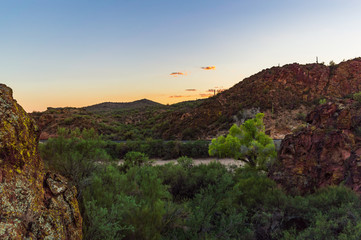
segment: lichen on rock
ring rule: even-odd
[[[34,121],[13,98],[11,89],[4,84],[0,84],[0,239],[82,239],[82,222],[76,198],[76,189],[68,187],[66,179],[56,174],[45,172],[42,160],[40,158],[37,147],[40,133]]]

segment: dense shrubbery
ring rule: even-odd
[[[61,127],[58,132],[58,137],[56,138],[49,139],[46,144],[40,144],[39,149],[42,157],[47,167],[54,171],[66,176],[77,188],[79,193],[81,193],[87,183],[92,173],[96,170],[97,166],[95,163],[100,162],[108,162],[111,158],[104,149],[105,144],[98,136],[93,129],[80,131],[81,130],[70,131]]]
[[[148,140],[144,141],[134,141],[118,142],[106,141],[105,150],[114,158],[122,159],[129,152],[134,151],[138,151],[146,154],[149,158],[174,159],[183,156],[187,156],[193,158],[204,158],[209,157],[208,150],[209,142],[204,140],[192,141],[174,141],[152,140]]]
[[[358,195],[345,187],[339,186],[323,188],[311,195],[301,196],[292,196],[285,193],[258,168],[227,168],[216,161],[206,165],[194,165],[192,159],[185,157],[179,158],[177,164],[172,163],[161,166],[150,166],[147,155],[137,152],[125,152],[124,163],[119,166],[104,162],[109,160],[110,147],[104,152],[105,144],[91,131],[61,132],[60,137],[49,141],[41,147],[41,153],[47,166],[69,177],[82,193],[79,197],[79,201],[83,218],[85,239],[236,239],[361,239],[361,201]]]

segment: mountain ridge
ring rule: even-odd
[[[82,108],[87,110],[96,112],[97,111],[104,111],[119,110],[124,109],[139,108],[153,106],[163,106],[163,104],[144,98],[143,99],[137,100],[130,102],[104,102],[88,106],[82,107]]]
[[[265,69],[239,82],[229,89],[212,97],[192,102],[187,102],[170,105],[162,105],[158,108],[144,108],[140,111],[132,109],[126,109],[121,113],[109,111],[96,119],[84,108],[82,115],[89,114],[89,118],[79,119],[79,113],[71,113],[78,116],[69,120],[72,115],[68,113],[68,117],[61,117],[62,111],[58,115],[48,112],[41,113],[36,116],[41,127],[51,134],[56,132],[55,126],[88,128],[93,126],[100,133],[105,135],[109,134],[117,140],[154,138],[169,139],[209,139],[225,133],[233,123],[239,124],[261,111],[265,113],[264,120],[267,132],[274,138],[281,139],[299,126],[304,123],[304,116],[317,105],[321,99],[344,98],[353,93],[361,91],[361,57],[328,66],[316,63],[306,64],[291,63],[283,66]]]

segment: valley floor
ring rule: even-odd
[[[219,162],[224,165],[229,166],[236,165],[237,167],[242,166],[244,165],[244,161],[243,163],[242,161],[229,158],[223,158],[219,159],[215,158],[203,158],[201,159],[193,159],[194,165],[207,164],[208,164],[213,161],[215,161]],[[177,164],[177,160],[175,159],[171,160],[153,159],[154,161],[153,165],[162,165],[173,162]]]

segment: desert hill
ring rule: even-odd
[[[87,109],[77,109],[77,113],[70,113],[66,111],[59,111],[55,113],[48,110],[42,113],[33,114],[39,125],[44,131],[50,134],[55,134],[57,126],[80,127],[93,127],[105,135],[109,135],[111,139],[134,139],[147,137],[169,139],[208,139],[225,132],[234,123],[240,123],[246,119],[252,117],[256,112],[261,111],[265,113],[265,123],[268,133],[274,138],[282,138],[303,123],[306,115],[322,99],[344,98],[349,96],[353,93],[361,91],[361,57],[336,64],[325,65],[316,63],[303,65],[295,63],[283,66],[266,69],[241,81],[231,88],[213,97],[207,99],[176,104],[168,106],[154,105],[140,109],[129,108],[122,111],[115,110],[100,114],[95,114]]]
[[[126,109],[134,109],[148,107],[158,106],[162,106],[162,104],[146,99],[142,99],[137,101],[129,102],[106,102],[89,106],[85,107],[84,108],[84,109],[92,112],[107,111],[112,111]]]

